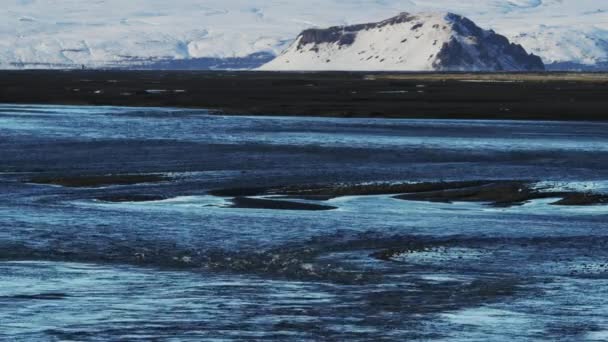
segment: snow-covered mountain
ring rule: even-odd
[[[325,29],[309,29],[302,32],[291,46],[275,59],[259,69],[279,71],[290,70],[309,71],[313,70],[416,71],[535,71],[544,70],[544,64],[540,58],[529,54],[519,45],[510,43],[508,39],[492,31],[483,30],[470,20],[456,14],[439,12],[414,14],[404,13],[380,22],[346,26],[338,26]]]
[[[546,64],[567,62],[589,65],[608,60],[608,2],[596,0],[481,0],[473,1],[451,0],[244,0],[96,0],[92,1],[62,0],[5,0],[0,7],[0,68],[63,67],[79,67],[84,64],[90,67],[156,65],[199,66],[252,65],[266,61],[259,56],[281,53],[299,33],[308,28],[337,26],[363,22],[376,22],[404,11],[412,13],[446,11],[462,14],[481,26],[499,32],[528,51],[541,56]]]

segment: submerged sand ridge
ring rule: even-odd
[[[478,202],[497,207],[507,207],[524,204],[529,201],[539,199],[555,199],[552,205],[582,206],[608,204],[608,195],[582,191],[566,191],[536,186],[537,182],[527,181],[495,180],[472,181],[397,183],[333,184],[311,185],[294,185],[281,187],[237,188],[218,189],[207,191],[210,196],[230,198],[232,208],[291,210],[335,210],[335,206],[298,202],[298,200],[323,202],[336,198],[350,196],[395,195],[394,198],[402,200],[451,203],[456,202]],[[138,185],[137,184],[169,182],[172,178],[159,174],[150,175],[116,175],[94,176],[56,177],[45,178],[41,177],[30,178],[28,182],[40,184],[57,185],[66,187],[95,188],[107,186]],[[165,200],[171,197],[155,194],[125,192],[116,194],[100,195],[95,199],[106,202],[143,202]]]
[[[491,181],[484,181],[401,183],[393,184],[384,183],[374,184],[335,185],[290,187],[266,189],[257,188],[243,189],[223,189],[211,191],[210,194],[217,196],[224,196],[271,195],[286,198],[324,201],[334,198],[349,196],[384,195],[394,195],[397,199],[413,201],[443,202],[447,203],[456,202],[484,202],[491,206],[504,207],[524,204],[526,202],[537,199],[556,198],[552,205],[589,205],[608,204],[608,195],[571,191],[558,191],[549,189],[537,188],[534,182],[518,181]]]

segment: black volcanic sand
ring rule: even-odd
[[[586,120],[608,120],[608,74],[569,74],[557,73],[535,74],[478,74],[340,73],[336,72],[318,73],[224,72],[202,71],[194,72],[166,71],[2,71],[0,78],[0,103],[142,106],[161,106],[211,109],[224,114],[332,116],[339,117],[440,118]]]
[[[413,201],[442,202],[446,203],[457,202],[486,202],[490,205],[500,207],[506,207],[523,204],[533,199],[562,198],[553,203],[553,205],[566,205],[575,206],[608,204],[608,195],[571,191],[555,191],[548,189],[537,189],[533,182],[519,181],[469,181],[465,182],[438,182],[387,184],[369,184],[309,186],[294,186],[279,188],[263,188],[221,189],[210,191],[209,194],[222,197],[230,197],[276,195],[280,199],[301,199],[325,201],[334,198],[346,196],[389,195],[394,195],[397,199]]]
[[[480,180],[474,181],[402,183],[336,184],[312,185],[300,185],[266,188],[261,187],[246,188],[215,189],[207,192],[211,196],[231,198],[233,208],[247,208],[289,210],[331,210],[337,208],[332,206],[290,201],[290,199],[320,201],[325,201],[335,198],[349,196],[392,195],[397,199],[412,201],[441,202],[445,203],[458,202],[487,202],[490,206],[505,207],[523,204],[533,199],[560,198],[552,205],[578,206],[608,204],[608,195],[571,191],[555,191],[548,189],[538,189],[530,181]],[[95,188],[107,186],[165,182],[172,179],[161,174],[147,174],[143,175],[115,175],[60,177],[35,177],[25,181],[31,183],[80,188]],[[169,197],[155,194],[127,193],[95,197],[96,200],[107,202],[144,202],[164,200]],[[253,196],[273,196],[272,199],[250,198]]]
[[[474,202],[488,202],[495,206],[505,206],[505,207],[522,204],[530,200],[536,199],[569,196],[569,193],[547,191],[543,192],[531,188],[529,184],[522,182],[494,182],[490,183],[465,187],[449,188],[433,191],[403,194],[394,197],[403,200],[418,201],[441,202],[449,203],[457,201]]]
[[[596,194],[588,193],[570,193],[560,200],[552,204],[555,205],[578,206],[600,204],[608,204],[608,196]]]
[[[218,189],[210,191],[210,195],[222,197],[245,196],[278,195],[282,195],[283,198],[289,198],[327,200],[334,198],[348,196],[380,195],[387,194],[398,194],[418,192],[425,192],[453,188],[476,186],[488,183],[487,181],[466,181],[464,182],[435,182],[413,183],[382,183],[360,184],[336,184],[316,185],[290,186],[274,188],[244,188]]]
[[[338,209],[335,207],[316,204],[304,203],[287,201],[277,200],[262,199],[243,197],[237,197],[232,200],[232,208],[261,209],[286,210],[320,211]]]
[[[135,174],[131,175],[107,175],[62,177],[35,177],[28,180],[28,183],[52,185],[57,185],[67,187],[86,187],[91,188],[118,185],[130,185],[146,183],[155,183],[169,181],[170,178],[160,174],[148,174],[144,175]]]

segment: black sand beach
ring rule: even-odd
[[[575,73],[519,74],[475,74],[457,73],[453,74],[367,73],[284,73],[205,71],[4,71],[0,73],[0,103],[142,106],[205,108],[225,114],[261,115],[357,117],[499,119],[584,120],[604,120],[608,118],[608,75]]]

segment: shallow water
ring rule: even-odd
[[[338,198],[319,203],[339,208],[331,211],[301,211],[228,208],[229,199],[208,195],[210,189],[321,183],[383,182],[500,179],[532,180],[557,189],[608,192],[608,123],[554,122],[275,118],[212,116],[204,111],[180,109],[1,105],[0,116],[0,339],[29,341],[64,340],[236,339],[357,340],[601,340],[608,336],[608,234],[606,230],[608,206],[568,207],[550,205],[551,199],[536,200],[519,207],[497,208],[480,203],[433,203],[402,201],[387,195]],[[169,182],[89,188],[72,188],[28,183],[31,177],[120,174],[162,173],[172,178]],[[116,195],[162,195],[166,201],[107,203],[95,198]]]

